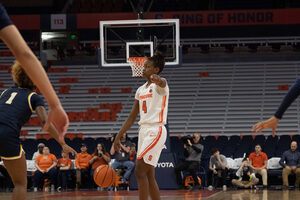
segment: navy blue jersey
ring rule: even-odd
[[[15,130],[19,132],[22,127],[30,118],[30,117],[36,108],[36,107],[40,106],[44,106],[44,102],[41,96],[40,96],[28,89],[20,88],[14,87],[16,88],[11,88],[3,92],[1,96],[0,97],[0,124],[2,124],[6,125]]]
[[[12,22],[9,17],[4,7],[0,4],[0,30],[5,27],[12,24]]]
[[[275,114],[275,118],[276,117],[279,119],[281,119],[284,113],[296,98],[299,96],[300,92],[300,78],[298,78],[294,84],[284,98],[277,110]]]

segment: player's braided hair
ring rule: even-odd
[[[27,89],[33,90],[35,89],[35,85],[34,84],[31,80],[27,75],[24,70],[21,66],[21,64],[17,61],[15,61],[13,66],[12,67],[12,71],[11,71],[14,82],[19,86],[17,87],[25,88],[29,88]]]
[[[159,74],[163,71],[165,63],[165,60],[163,55],[159,53],[157,53],[151,57],[148,58],[149,61],[153,62],[154,67],[160,68],[159,69],[158,75]]]

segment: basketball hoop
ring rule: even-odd
[[[130,65],[132,70],[132,77],[142,77],[143,75],[144,64],[147,59],[147,57],[129,57],[127,60],[127,61]]]

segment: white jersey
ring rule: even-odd
[[[142,125],[157,123],[162,124],[166,124],[168,108],[169,88],[167,83],[165,88],[162,88],[153,83],[151,83],[147,88],[147,81],[144,85],[140,86],[136,92],[135,99],[139,100],[139,105],[140,121],[137,123],[141,126]]]

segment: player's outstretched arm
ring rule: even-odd
[[[265,129],[271,128],[272,130],[272,135],[275,136],[275,131],[279,121],[282,117],[285,112],[288,108],[299,95],[300,93],[300,78],[298,78],[286,95],[282,101],[276,112],[273,117],[272,117],[265,121],[259,122],[254,125],[252,129],[252,131],[257,132],[259,132]]]
[[[58,132],[54,126],[50,123],[50,125],[47,131],[48,131],[51,136],[61,145],[64,152],[67,153],[72,153],[74,155],[78,153],[72,148],[65,143],[64,137],[60,134]],[[46,123],[47,119],[47,113],[44,107],[43,106],[39,106],[36,108],[36,112],[43,126]]]
[[[24,69],[30,78],[40,90],[47,101],[50,107],[49,115],[48,120],[44,129],[47,130],[51,121],[59,132],[63,135],[65,134],[68,126],[69,122],[68,118],[48,78],[45,71],[40,63],[36,57],[26,43],[15,26],[13,25],[9,25],[0,30],[0,38],[2,39],[12,52],[13,54]]]
[[[116,135],[113,146],[114,151],[120,152],[121,145],[120,143],[120,139],[123,133],[126,133],[131,127],[134,123],[139,112],[139,101],[137,100],[135,100],[134,104],[130,113],[130,114],[123,124],[118,134]]]
[[[274,138],[275,134],[276,128],[277,127],[279,120],[279,119],[274,116],[265,121],[259,122],[254,125],[252,129],[253,132],[257,132],[256,133],[261,131],[265,129],[272,129],[272,134]]]
[[[157,85],[162,88],[165,88],[166,86],[167,81],[165,80],[167,79],[163,78],[156,74],[152,74],[150,77],[151,82],[155,83]]]

